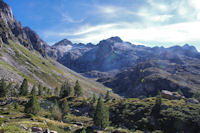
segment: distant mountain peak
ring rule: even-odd
[[[115,37],[111,37],[108,39],[106,40],[113,40],[111,41],[122,43],[123,41],[120,37],[116,36]]]
[[[72,42],[67,39],[64,39],[62,40],[57,43],[53,45],[53,47],[62,46],[72,45]]]

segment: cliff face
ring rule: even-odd
[[[24,28],[21,23],[16,20],[9,5],[8,5],[1,0],[0,3],[0,35],[1,39],[4,43],[9,44],[9,41],[7,40],[11,40],[20,44],[24,46],[30,50],[35,50],[41,53],[41,55],[45,57],[46,55],[45,48],[43,48],[43,45],[47,45],[34,31],[27,27]]]

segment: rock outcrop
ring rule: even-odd
[[[1,0],[0,3],[0,35],[2,39],[3,42],[7,44],[9,43],[9,40],[11,40],[20,44],[23,45],[30,50],[35,50],[41,53],[41,54],[44,58],[46,55],[45,49],[44,49],[43,45],[47,45],[34,31],[27,27],[24,28],[21,23],[16,20],[9,5],[8,5]]]

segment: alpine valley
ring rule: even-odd
[[[149,47],[141,45],[137,45],[123,41],[119,36],[111,37],[101,41],[97,44],[74,43],[66,39],[60,41],[51,46],[41,39],[39,35],[30,28],[22,26],[22,24],[16,20],[12,12],[11,7],[2,0],[0,0],[0,101],[0,133],[24,133],[28,132],[47,133],[62,133],[66,132],[73,133],[130,133],[134,132],[139,133],[148,133],[152,132],[159,133],[198,133],[200,130],[200,53],[194,46],[187,44],[182,46],[162,47]]]

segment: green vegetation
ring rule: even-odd
[[[81,96],[82,96],[82,87],[80,85],[78,79],[75,84],[74,91],[74,95],[78,97]]]
[[[33,85],[31,93],[31,95],[35,95],[36,97],[36,87],[37,86]]]
[[[109,113],[108,109],[104,104],[104,102],[103,102],[101,97],[99,97],[98,101],[94,115],[94,125],[102,129],[105,129],[108,125],[109,127]]]
[[[72,95],[73,91],[71,86],[69,82],[65,82],[62,86],[60,92],[60,97],[65,98],[63,97],[67,97],[71,95]]]
[[[110,95],[110,91],[107,91],[105,98],[106,101],[109,101],[111,99]]]
[[[12,83],[10,83],[7,85],[4,78],[2,78],[0,82],[0,97],[4,97],[7,96],[8,92],[8,91],[11,87]]]
[[[27,79],[24,79],[20,88],[20,95],[23,96],[27,96],[28,94],[28,83]]]
[[[40,110],[40,106],[38,102],[35,94],[33,94],[28,102],[25,106],[25,108],[24,112],[30,114],[36,115]]]
[[[65,99],[62,104],[62,110],[63,116],[68,115],[70,112],[70,110],[67,100]]]

